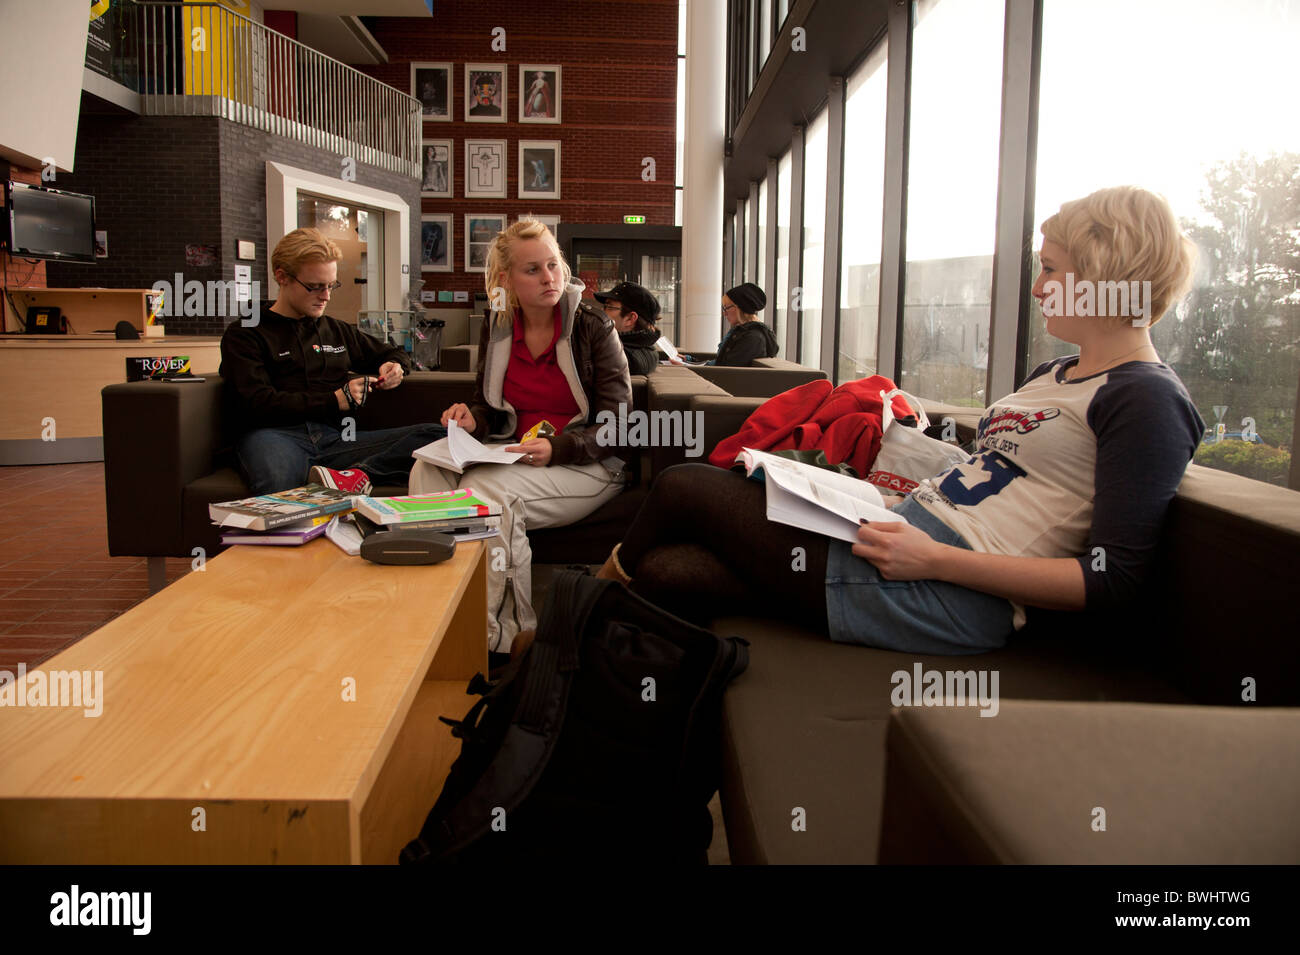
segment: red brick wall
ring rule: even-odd
[[[391,60],[363,71],[409,93],[411,61],[453,62],[452,122],[425,122],[424,138],[453,140],[453,199],[422,199],[423,212],[452,212],[454,228],[454,273],[423,273],[427,289],[481,288],[481,275],[464,272],[464,213],[503,213],[512,221],[524,213],[561,216],[561,223],[622,223],[624,214],[644,214],[648,224],[674,224],[677,29],[678,0],[566,0],[549,4],[511,0],[490,4],[468,0],[436,0],[432,19],[380,18],[373,32]],[[464,199],[464,138],[506,139],[508,168],[506,199]],[[505,123],[464,123],[465,63],[506,63],[508,79]],[[561,67],[561,124],[519,124],[519,65],[558,63]],[[518,189],[518,140],[560,140],[560,200],[516,199]],[[642,180],[642,159],[654,157],[656,181]],[[492,50],[494,27],[505,28],[505,52]]]
[[[0,251],[0,267],[3,271],[3,285],[11,291],[17,288],[47,288],[47,280],[44,260],[33,261],[22,258],[12,258],[7,251]],[[14,165],[9,168],[9,178],[15,181],[38,186],[42,185],[40,169],[29,169]],[[4,319],[3,332],[22,332],[21,322],[6,302],[0,305],[0,312]],[[6,227],[1,232],[8,233]]]

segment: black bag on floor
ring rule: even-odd
[[[566,571],[558,574],[534,642],[494,683],[476,675],[467,692],[483,696],[462,721],[445,720],[464,744],[419,835],[400,854],[401,863],[495,864],[504,862],[643,861],[666,863],[702,863],[712,836],[712,820],[707,805],[717,788],[720,769],[720,712],[724,687],[748,665],[747,642],[735,637],[724,639],[668,614],[614,582]]]

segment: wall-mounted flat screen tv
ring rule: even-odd
[[[39,258],[94,264],[95,260],[94,231],[94,200],[92,196],[73,193],[10,181],[8,185],[7,217],[9,229],[9,245],[11,254],[18,257]]]

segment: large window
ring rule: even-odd
[[[1035,229],[1065,201],[1111,185],[1136,184],[1164,194],[1199,248],[1193,291],[1151,330],[1157,351],[1182,379],[1211,431],[1223,430],[1226,439],[1211,435],[1196,453],[1196,462],[1281,484],[1287,483],[1300,364],[1300,128],[1292,108],[1280,105],[1294,87],[1294,52],[1300,45],[1300,17],[1282,3],[1211,0],[1190,4],[1166,0],[1053,0],[1044,6]],[[1046,337],[1036,302],[1030,321],[1029,367],[1053,355],[1074,353],[1078,348]],[[1076,66],[1102,50],[1124,69],[1080,69]]]
[[[758,192],[755,229],[757,261],[755,276],[750,279],[762,288],[770,298],[772,290],[766,287],[766,248],[767,236],[768,184],[765,177],[759,184]]]
[[[808,127],[805,149],[804,168],[802,270],[802,287],[796,290],[799,327],[800,362],[810,367],[820,367],[822,300],[828,134],[828,114],[824,108]]]
[[[789,308],[789,258],[791,211],[792,163],[791,153],[788,149],[778,162],[777,195],[777,231],[776,292],[773,303],[774,319],[773,327],[781,348],[779,355],[785,357],[785,339]]]
[[[906,238],[906,263],[900,385],[913,394],[978,408],[985,406],[993,255],[996,230],[1004,0],[925,0],[914,5],[914,20]],[[1063,67],[1091,77],[1102,71],[1094,62],[1077,59]],[[1090,155],[1099,151],[1093,138],[1078,139],[1077,128],[1070,138],[1074,148]],[[1092,114],[1072,107],[1068,110],[1076,124]],[[1117,147],[1120,136],[1105,136],[1105,149]],[[1107,44],[1091,47],[1093,60]]]
[[[736,246],[735,235],[735,214],[729,214],[725,217],[724,226],[724,254],[723,259],[724,265],[723,276],[724,284],[733,283],[738,273],[735,268],[735,250]]]
[[[877,363],[883,190],[885,153],[884,146],[887,80],[887,44],[883,40],[863,65],[850,76],[847,87],[843,189],[843,233],[841,241],[840,348],[837,358],[836,382],[855,380],[875,374]]]
[[[749,256],[752,240],[752,215],[751,202],[747,197],[741,205],[741,212],[738,217],[738,266],[737,270],[738,282],[751,280],[748,272]]]

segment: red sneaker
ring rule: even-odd
[[[308,477],[309,482],[340,490],[350,495],[362,496],[370,493],[372,485],[366,473],[360,469],[336,470],[320,466],[314,466],[309,470]]]

